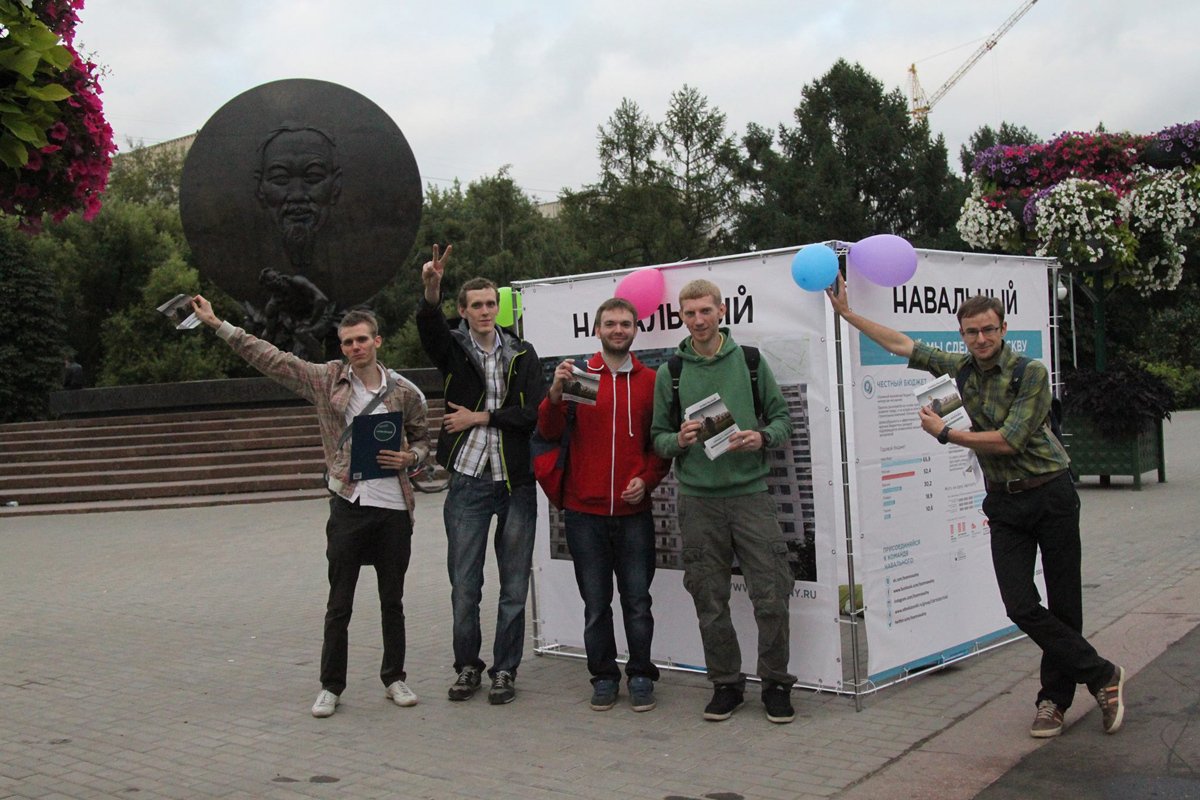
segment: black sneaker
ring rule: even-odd
[[[515,675],[508,671],[502,670],[496,672],[488,695],[489,704],[498,705],[510,703],[515,699]]]
[[[448,699],[452,701],[464,701],[470,699],[481,684],[481,674],[478,668],[471,666],[463,669],[459,674],[456,680],[448,690]]]
[[[656,701],[654,693],[654,682],[647,676],[637,676],[629,680],[629,688],[632,707],[635,712],[644,712],[652,710],[656,707]]]
[[[795,714],[791,701],[791,688],[780,684],[764,684],[761,695],[763,703],[765,707],[768,720],[778,724],[785,724],[793,721]]]
[[[616,703],[619,691],[619,685],[617,681],[610,679],[605,678],[594,681],[592,697],[589,704],[591,709],[595,711],[605,711],[611,709]]]
[[[729,719],[735,710],[743,704],[743,689],[735,684],[717,684],[714,688],[714,694],[704,711],[704,719],[710,721],[721,721]]]

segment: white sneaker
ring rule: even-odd
[[[418,704],[418,696],[402,681],[397,680],[386,687],[386,695],[397,705],[403,707],[410,707]]]
[[[318,695],[315,703],[312,708],[312,716],[319,718],[326,718],[333,715],[337,706],[340,701],[340,696],[327,690],[322,690]]]

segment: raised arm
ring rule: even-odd
[[[844,278],[839,274],[835,287],[826,290],[831,306],[846,322],[860,331],[889,352],[907,359],[912,355],[914,342],[908,335],[876,322],[854,312],[850,307]]]
[[[268,341],[257,338],[241,329],[221,320],[215,313],[209,301],[201,295],[195,295],[192,300],[192,307],[198,319],[217,332],[218,336],[226,341],[236,354],[260,372],[313,403],[318,402],[317,385],[325,366],[307,362],[290,353],[280,350]]]

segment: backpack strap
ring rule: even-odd
[[[759,366],[761,357],[758,349],[751,346],[740,346],[749,371],[756,421],[762,421],[764,414],[763,403],[759,388]]]
[[[1030,359],[1024,356],[1018,356],[1011,378],[1010,387],[1015,396],[1019,392],[1025,371]]]
[[[679,390],[680,379],[683,363],[682,358],[677,354],[671,356],[668,361],[668,367],[671,378],[672,390],[672,396],[671,417],[674,421],[676,426],[680,426],[682,422],[681,415],[681,408]]]

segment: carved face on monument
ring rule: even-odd
[[[271,132],[261,147],[261,165],[257,173],[257,196],[261,205],[270,211],[282,234],[289,261],[299,273],[311,264],[314,237],[327,220],[331,210],[340,197],[342,172],[337,160],[336,148],[329,136],[311,127],[286,126]]]

